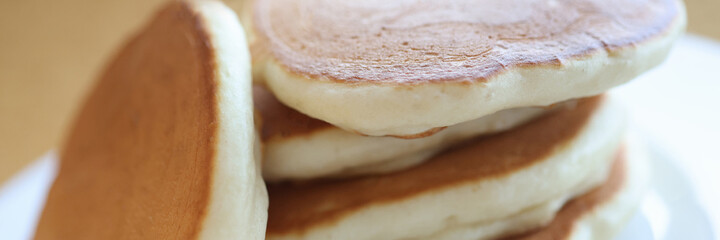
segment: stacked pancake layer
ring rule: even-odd
[[[550,104],[569,99],[596,95],[632,79],[661,62],[685,26],[684,10],[680,0],[520,0],[506,1],[484,0],[422,1],[418,0],[402,1],[256,0],[253,9],[253,69],[283,103],[304,113],[345,129],[375,136],[393,135],[397,136],[422,134],[475,119],[505,109]]]
[[[552,202],[528,209],[500,221],[465,226],[461,228],[448,230],[418,239],[437,239],[458,240],[465,239],[469,240],[486,239],[491,234],[496,234],[501,231],[527,225],[527,223],[548,221],[543,227],[530,230],[504,239],[520,240],[525,239],[551,239],[555,240],[568,239],[610,239],[619,231],[632,215],[643,195],[648,184],[649,177],[647,159],[636,149],[625,146],[615,157],[606,181],[599,186],[581,195],[575,197],[560,207],[561,202]]]
[[[619,149],[623,130],[623,121],[612,104],[602,96],[578,100],[575,106],[556,110],[511,130],[469,141],[411,168],[384,174],[343,179],[321,180],[299,183],[278,183],[268,185],[270,200],[267,238],[272,239],[397,239],[434,238],[433,236],[452,236],[473,230],[475,238],[489,239],[527,231],[543,226],[551,221],[554,215],[567,200],[584,193],[602,183]]]
[[[327,123],[307,116],[282,104],[263,86],[257,84],[254,88],[254,103],[262,124],[260,132],[264,148],[263,176],[267,181],[292,180],[332,177],[344,177],[391,172],[410,167],[419,164],[443,150],[467,139],[511,129],[549,112],[574,106],[575,101],[569,101],[545,108],[531,107],[506,110],[478,119],[446,128],[430,136],[411,139],[403,139],[392,137],[378,137],[364,136],[342,130]]]

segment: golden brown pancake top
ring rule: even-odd
[[[525,240],[568,239],[578,221],[586,214],[602,204],[610,200],[624,185],[626,180],[626,157],[624,151],[620,150],[611,168],[607,181],[602,185],[566,203],[556,215],[552,222],[546,227],[517,236],[506,239],[509,240]]]
[[[283,104],[264,86],[260,84],[253,84],[253,96],[254,106],[261,120],[260,135],[263,142],[269,141],[275,138],[287,138],[312,133],[318,130],[335,127],[328,123],[308,116]]]
[[[483,81],[507,69],[539,64],[561,65],[563,61],[584,56],[597,51],[615,51],[622,47],[631,46],[664,33],[679,15],[679,4],[674,0],[502,0],[400,1],[376,0],[357,1],[319,0],[258,0],[255,4],[254,29],[257,34],[257,40],[253,47],[254,58],[271,57],[291,72],[317,79],[357,83],[372,82],[400,84],[442,81],[464,82],[471,81]]]
[[[331,223],[357,209],[373,204],[395,201],[411,198],[425,192],[435,191],[467,182],[497,177],[514,172],[538,162],[553,152],[555,148],[576,136],[589,120],[592,114],[598,107],[603,97],[594,97],[579,100],[574,109],[564,108],[544,116],[511,130],[491,136],[479,138],[450,151],[441,154],[418,166],[388,174],[347,179],[322,180],[308,183],[281,183],[268,185],[270,200],[267,234],[299,233],[318,225]]]
[[[59,174],[50,192],[36,232],[35,239],[190,239],[198,235],[209,199],[217,128],[216,89],[214,53],[200,18],[185,3],[172,2],[159,12],[147,27],[122,48],[100,78],[78,115],[60,154]]]

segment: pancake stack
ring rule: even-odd
[[[621,107],[603,92],[632,79],[662,62],[685,25],[683,5],[676,0],[484,1],[390,1],[256,0],[243,10],[252,42],[255,107],[261,123],[260,134],[264,147],[263,176],[267,183],[270,200],[266,238],[276,239],[608,239],[618,232],[640,201],[647,178],[645,162],[624,141],[625,126]]]
[[[234,1],[235,12],[216,0],[171,1],[115,55],[83,105],[59,153],[60,167],[36,231],[35,239],[605,239],[610,239],[622,228],[642,198],[649,174],[645,157],[623,136],[626,129],[622,106],[604,93],[661,63],[685,26],[684,6],[678,0],[618,0],[406,1],[274,0]]]

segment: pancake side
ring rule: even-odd
[[[51,189],[35,235],[35,239],[260,239],[264,237],[267,205],[267,197],[253,148],[254,130],[252,117],[250,72],[248,50],[237,44],[245,42],[243,32],[233,12],[216,1],[173,2],[166,4],[145,27],[120,50],[101,76],[80,111],[61,151],[59,173]]]
[[[508,238],[513,240],[574,239],[611,239],[620,232],[635,212],[647,190],[650,180],[650,174],[649,161],[638,144],[631,142],[626,148],[625,158],[615,163],[607,182],[601,186],[568,202],[557,214],[551,223],[546,227],[517,236]]]
[[[531,207],[507,218],[496,221],[491,221],[465,225],[460,225],[446,229],[436,234],[422,238],[423,239],[474,240],[496,239],[501,238],[508,239],[527,238],[532,235],[538,235],[537,239],[568,239],[570,226],[579,222],[581,216],[590,214],[593,209],[606,205],[625,192],[638,189],[629,187],[639,181],[644,182],[647,176],[631,177],[626,176],[631,172],[643,171],[645,170],[634,170],[630,172],[627,168],[627,161],[635,161],[639,159],[629,159],[623,148],[616,154],[607,180],[597,187],[566,202],[569,199],[559,199]],[[564,226],[563,231],[556,231],[554,235],[548,237],[548,235],[541,236],[540,232],[549,231]],[[570,219],[567,215],[574,209],[573,213],[579,217]],[[639,199],[635,199],[630,206],[636,205]],[[609,229],[592,229],[592,231],[601,231]],[[609,238],[592,238],[596,239],[611,239]],[[634,162],[631,166],[638,166]],[[628,183],[628,180],[637,182]],[[621,214],[627,214],[623,210]]]
[[[253,51],[269,53],[258,54],[254,69],[265,77],[268,86],[283,103],[304,113],[342,128],[374,136],[419,134],[435,128],[455,125],[509,108],[546,105],[569,99],[596,95],[630,80],[662,62],[677,37],[683,32],[685,25],[685,9],[680,1],[670,0],[499,1],[402,1],[325,2],[317,1],[262,1],[257,1],[254,24],[258,38]]]
[[[455,149],[439,155],[415,167],[388,174],[339,180],[325,180],[321,182],[269,184],[270,201],[267,239],[336,239],[417,238],[431,235],[451,226],[503,219],[530,207],[558,199],[567,199],[590,189],[603,181],[618,146],[624,122],[612,104],[600,97],[579,100],[576,108],[561,110],[548,114],[517,128],[492,136],[480,138]]]
[[[312,134],[321,131],[335,127],[328,123],[314,118],[309,117],[279,102],[262,84],[253,84],[253,100],[254,106],[263,124],[260,130],[260,139],[264,142],[269,142],[275,139],[289,138]]]
[[[417,139],[399,139],[391,137],[373,137],[360,135],[340,129],[320,120],[309,117],[282,104],[268,91],[263,86],[256,84],[253,89],[255,108],[262,122],[261,137],[265,147],[263,175],[266,180],[275,181],[294,179],[309,179],[321,177],[342,177],[389,172],[409,167],[421,163],[441,151],[462,141],[481,135],[494,133],[510,129],[549,112],[573,106],[576,102],[570,101],[548,108],[532,107],[506,110],[478,119],[452,126],[431,136]]]

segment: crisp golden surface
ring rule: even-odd
[[[36,234],[36,239],[187,239],[198,237],[207,211],[217,156],[218,123],[217,82],[215,74],[215,57],[201,18],[184,3],[176,2],[165,7],[148,26],[122,49],[103,74],[82,108],[71,130],[65,146],[61,149],[59,174],[50,191]]]
[[[277,100],[263,85],[255,84],[253,87],[253,94],[255,111],[259,114],[257,115],[261,120],[260,136],[263,143],[274,139],[289,138],[301,136],[305,134],[310,134],[320,130],[335,127],[328,123],[305,115],[291,108],[286,106]]]
[[[255,40],[251,45],[254,74],[263,77],[267,86],[281,102],[305,114],[344,129],[372,136],[421,136],[437,129],[473,120],[505,109],[548,105],[571,99],[596,95],[627,82],[662,63],[674,43],[684,33],[686,18],[684,6],[679,0],[545,0],[475,1],[463,0],[441,1],[345,1],[311,0],[288,1],[257,0],[255,4],[252,23]]]
[[[614,0],[550,1],[528,0],[493,1],[395,1],[375,0],[369,1],[285,0],[258,0],[256,4],[253,21],[258,40],[254,52],[267,52],[270,59],[277,61],[289,71],[319,81],[328,79],[354,83],[376,83],[409,84],[443,81],[484,81],[506,70],[537,64],[560,64],[573,58],[581,58],[603,50],[613,54],[617,49],[632,46],[668,32],[682,10],[674,0]]]

